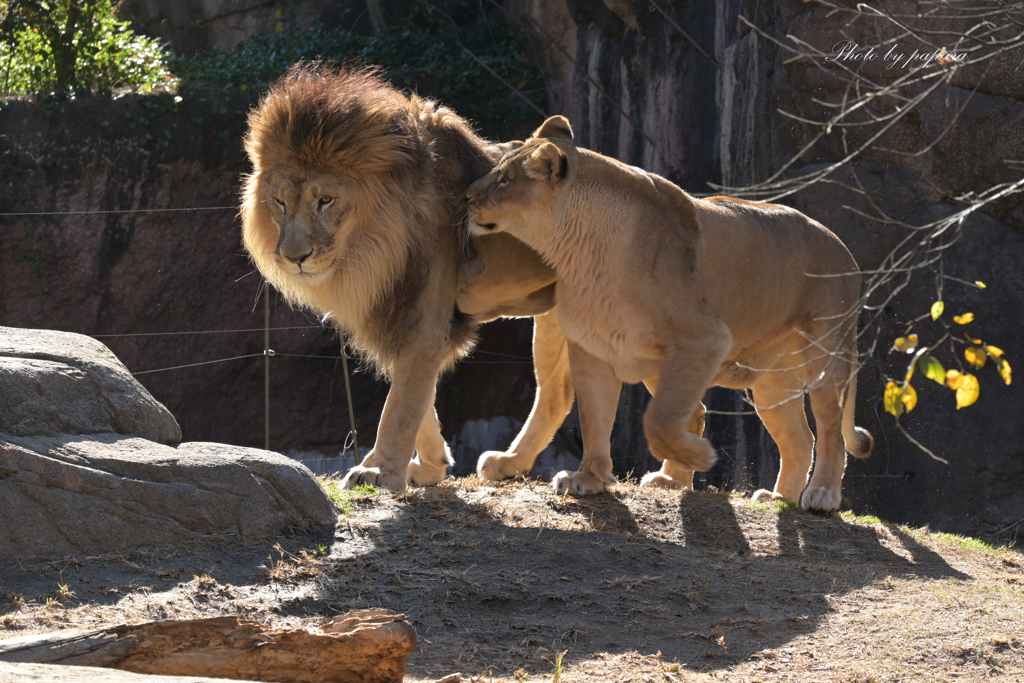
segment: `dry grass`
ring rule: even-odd
[[[657,491],[621,484],[605,495],[582,499],[556,496],[545,483],[519,480],[493,486],[470,477],[394,496],[367,491],[342,496],[338,526],[319,535],[287,537],[247,546],[213,543],[36,565],[0,566],[0,637],[143,620],[238,614],[279,626],[310,625],[353,608],[379,606],[406,613],[421,637],[419,649],[410,659],[409,681],[435,681],[456,671],[471,681],[743,681],[956,681],[1024,679],[1024,559],[1018,551],[850,515],[820,516],[724,494]]]

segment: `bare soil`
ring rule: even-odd
[[[993,549],[973,540],[844,515],[812,515],[785,505],[757,503],[733,494],[659,491],[622,483],[605,494],[587,498],[558,497],[544,482],[518,481],[496,485],[468,477],[398,495],[362,494],[348,497],[336,528],[249,544],[226,540],[120,555],[69,558],[55,562],[0,565],[0,638],[65,629],[165,619],[236,614],[275,626],[310,626],[354,608],[383,607],[405,613],[419,634],[419,649],[409,660],[409,682],[435,681],[455,672],[472,681],[746,681],[1024,681],[1024,555],[1010,548]]]

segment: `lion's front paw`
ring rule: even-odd
[[[567,471],[560,471],[552,480],[553,487],[558,495],[591,495],[599,493],[605,490],[606,485],[618,482],[613,475],[609,474],[605,477],[582,471],[573,472]]]
[[[674,478],[660,471],[646,473],[641,480],[640,486],[646,487],[672,489],[676,490],[685,489],[692,489],[692,473],[689,481]]]
[[[768,502],[779,500],[784,500],[784,496],[776,492],[765,489],[759,489],[752,494],[751,499],[755,501]]]
[[[407,479],[410,485],[417,486],[429,486],[437,484],[444,480],[447,473],[447,463],[443,466],[434,466],[429,463],[423,462],[417,456],[409,465],[407,472]]]
[[[839,489],[831,489],[824,487],[807,487],[800,498],[800,506],[805,509],[810,510],[833,511],[839,509],[841,500],[841,494]]]
[[[346,475],[342,481],[341,486],[345,489],[352,489],[361,484],[369,484],[379,488],[384,488],[396,492],[404,490],[406,486],[406,476],[404,472],[400,474],[390,473],[379,468],[368,468],[356,464]]]
[[[479,457],[477,465],[477,473],[482,480],[491,481],[498,481],[516,476],[530,468],[521,469],[514,455],[497,451],[486,451]]]

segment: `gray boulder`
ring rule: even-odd
[[[113,433],[134,436],[165,444],[181,442],[181,430],[172,414],[148,392],[106,346],[91,337],[67,332],[0,327],[0,432],[16,436]]]
[[[0,560],[81,553],[94,553],[173,543],[206,536],[262,538],[289,529],[334,523],[335,508],[307,468],[290,458],[266,451],[213,443],[185,443],[174,447],[181,435],[173,416],[142,387],[104,346],[90,338],[68,333],[0,328],[0,511]]]

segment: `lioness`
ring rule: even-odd
[[[860,274],[852,255],[832,232],[794,209],[721,197],[696,200],[663,178],[573,145],[569,121],[553,116],[523,146],[507,154],[494,169],[467,189],[468,214],[474,234],[508,233],[535,249],[557,274],[559,322],[569,342],[569,361],[577,392],[585,450],[578,477],[606,479],[611,471],[609,440],[620,382],[644,382],[654,395],[643,419],[650,451],[682,474],[711,467],[717,459],[710,443],[685,429],[708,385],[751,389],[758,414],[781,450],[781,469],[774,497],[800,501],[801,507],[831,510],[839,508],[846,449],[858,457],[869,456],[873,442],[868,432],[854,426],[856,314],[860,292]],[[804,412],[803,392],[809,393],[818,437],[815,445]],[[813,448],[817,455],[809,484]]]

